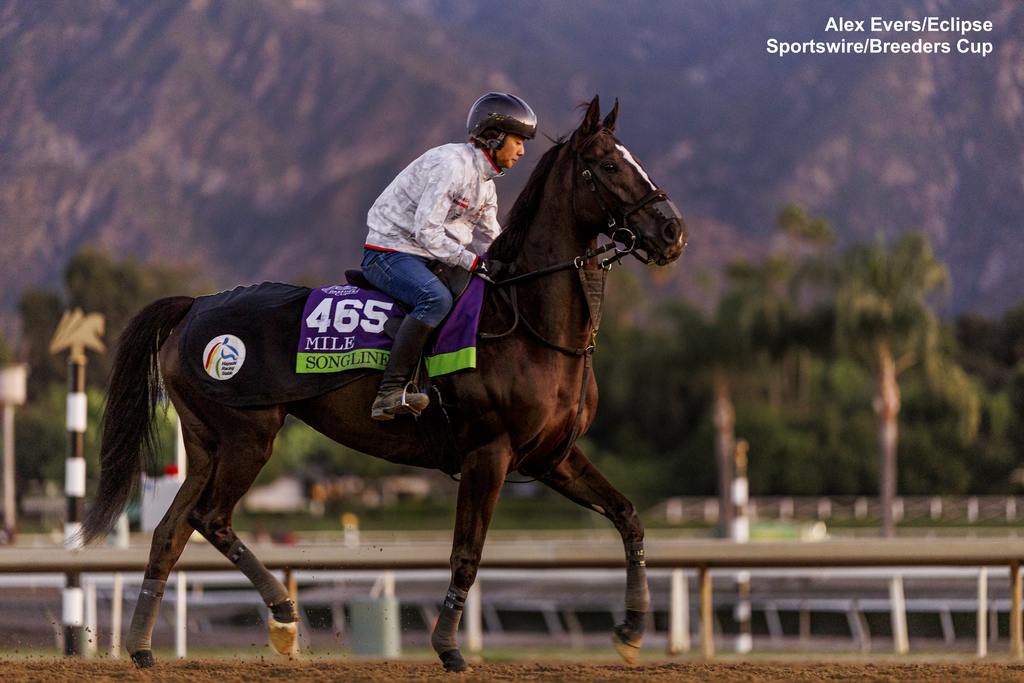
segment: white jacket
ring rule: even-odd
[[[481,150],[468,143],[452,143],[430,149],[402,170],[375,201],[367,214],[368,234],[365,246],[372,249],[409,253],[472,270],[478,258],[490,245],[501,231],[497,219],[497,199],[493,179],[501,173]]]

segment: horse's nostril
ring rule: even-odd
[[[670,220],[665,223],[662,229],[663,236],[666,242],[670,243],[674,243],[678,240],[681,233],[681,227],[678,220]]]

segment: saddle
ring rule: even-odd
[[[418,368],[412,379],[413,384],[430,396],[431,402],[423,413],[415,417],[417,435],[427,451],[434,454],[439,469],[446,474],[453,477],[461,471],[460,457],[454,437],[454,427],[451,416],[458,403],[450,400],[439,384],[430,381],[430,376],[425,362],[422,358]],[[427,267],[449,288],[455,302],[464,294],[472,279],[472,273],[462,268],[449,266],[433,260]],[[349,269],[344,272],[347,283],[365,289],[375,288],[364,276],[361,269]],[[388,319],[383,332],[393,339],[402,320],[396,316]]]
[[[449,266],[439,261],[428,261],[428,267],[449,290],[452,294],[453,303],[457,301],[465,292],[472,280],[472,273],[460,267]],[[375,290],[375,286],[366,278],[361,269],[348,269],[343,272],[347,282],[362,289]],[[391,316],[385,324],[384,331],[390,338],[394,338],[401,321],[401,316]],[[407,315],[409,310],[404,304],[398,303]]]

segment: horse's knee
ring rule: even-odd
[[[619,531],[624,541],[629,542],[641,541],[644,539],[645,529],[639,513],[635,507],[630,501],[626,500],[621,506],[617,506],[607,511],[607,515]]]
[[[459,588],[463,590],[468,590],[474,582],[478,570],[480,559],[480,553],[466,552],[454,552],[451,559],[452,577],[452,582]]]
[[[194,510],[189,516],[189,524],[221,552],[225,552],[230,545],[237,537],[231,528],[230,524],[222,514],[214,512],[202,512]]]

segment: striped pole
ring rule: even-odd
[[[747,474],[747,462],[749,447],[747,440],[741,439],[736,443],[734,455],[734,476],[732,492],[732,502],[734,506],[731,534],[732,540],[737,543],[745,543],[749,541],[750,532],[749,509],[749,490]],[[740,629],[735,642],[735,651],[740,654],[748,654],[752,649],[751,610],[750,593],[750,571],[741,571],[736,574],[737,599],[734,610],[734,617]]]
[[[66,518],[64,529],[64,543],[66,548],[73,549],[81,547],[80,535],[86,485],[86,468],[84,456],[84,437],[87,421],[87,399],[85,391],[85,371],[86,359],[84,353],[72,353],[69,357],[69,390],[67,402],[67,427],[69,439],[69,449],[65,472]],[[62,617],[64,636],[64,655],[79,656],[83,655],[84,597],[79,572],[68,572],[66,576],[66,582],[63,594]]]
[[[84,457],[84,436],[87,420],[87,400],[85,390],[86,349],[102,353],[106,350],[102,340],[105,324],[104,316],[96,313],[86,314],[77,309],[65,311],[50,343],[49,352],[55,355],[69,349],[68,395],[66,416],[69,439],[69,448],[65,472],[65,489],[67,505],[64,533],[65,548],[75,549],[81,546],[81,521],[83,514],[86,485],[86,469]],[[81,655],[83,650],[84,599],[79,572],[71,571],[66,574],[66,586],[63,593],[62,616],[65,655]]]

